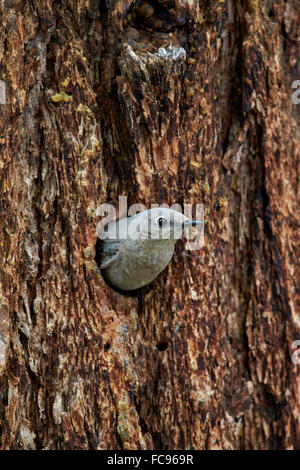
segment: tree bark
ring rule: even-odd
[[[292,82],[298,78],[300,3],[295,0],[149,0],[149,5],[131,0],[0,1],[0,79],[5,85],[6,103],[0,105],[1,192],[0,209],[1,244],[0,401],[0,446],[4,449],[300,449],[300,368],[292,359],[294,341],[300,339],[299,300],[299,106],[292,103]],[[117,293],[105,284],[95,260],[97,205],[106,202],[117,204],[119,195],[127,195],[129,204],[141,202],[149,208],[152,203],[205,204],[205,246],[199,251],[185,251],[180,241],[171,264],[152,284],[141,309],[136,298]]]

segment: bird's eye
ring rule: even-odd
[[[161,218],[158,218],[157,222],[160,228],[162,228],[166,226],[167,222],[167,220],[163,217],[159,217]]]

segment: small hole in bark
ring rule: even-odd
[[[268,11],[268,15],[270,19],[272,19],[276,18],[276,16],[273,6],[271,6]]]
[[[158,342],[157,346],[156,346],[159,351],[165,351],[167,349],[168,345],[168,343],[164,341],[159,343]]]
[[[128,26],[140,30],[144,30],[149,32],[153,31],[170,32],[179,27],[183,27],[186,23],[186,18],[184,14],[176,12],[175,4],[174,0],[141,0],[143,1],[136,2],[124,18],[124,26]]]
[[[104,352],[107,352],[110,348],[111,344],[110,346],[110,343],[106,343],[104,346]]]

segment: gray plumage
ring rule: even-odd
[[[151,283],[165,268],[172,258],[176,241],[181,237],[184,230],[189,227],[203,223],[199,221],[194,221],[188,218],[181,213],[167,208],[156,208],[147,210],[128,218],[124,218],[109,224],[107,230],[102,229],[99,235],[100,241],[100,255],[101,261],[100,268],[106,281],[113,286],[123,291],[129,291],[137,289]]]

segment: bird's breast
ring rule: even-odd
[[[156,244],[138,243],[121,243],[120,249],[120,253],[117,260],[105,272],[106,276],[113,285],[122,290],[133,290],[144,286],[152,282],[168,264],[173,255],[174,243],[167,241],[165,241]]]

